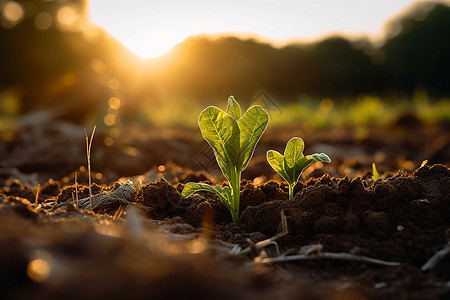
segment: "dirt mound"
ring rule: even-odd
[[[127,288],[129,297],[150,296],[157,298],[184,295],[207,298],[240,297],[246,298],[327,299],[334,297],[362,299],[444,299],[450,295],[447,283],[450,279],[450,257],[443,258],[432,270],[425,272],[420,269],[437,251],[445,247],[450,237],[450,169],[442,165],[423,166],[410,175],[398,175],[382,180],[335,178],[325,175],[296,186],[294,200],[288,200],[287,184],[271,181],[258,185],[244,179],[241,183],[240,219],[238,224],[232,224],[229,211],[224,208],[216,194],[201,192],[184,199],[179,195],[185,183],[172,184],[163,179],[132,187],[129,182],[105,186],[93,185],[94,202],[109,196],[110,206],[94,206],[92,212],[74,204],[74,194],[88,204],[89,190],[85,185],[75,186],[53,181],[45,183],[40,190],[16,180],[6,182],[0,190],[0,244],[2,269],[0,273],[5,293],[11,298],[33,295],[34,290],[49,298],[56,298],[62,295],[113,297]],[[279,259],[305,253],[330,253],[377,259],[394,265],[381,267],[357,260],[341,261],[322,259],[252,267],[245,266],[267,259]],[[57,277],[39,284],[28,269],[37,252],[43,260],[48,259]],[[256,243],[270,238],[287,228],[288,233],[276,241],[276,247],[256,248]],[[209,183],[209,175],[186,173],[179,176]],[[130,192],[122,202],[114,203],[115,196],[126,184]],[[233,248],[242,249],[251,246],[245,255],[231,254]],[[282,229],[281,215],[286,217],[286,227]],[[141,212],[140,216],[125,207],[131,207]],[[177,286],[176,292],[169,286]]]

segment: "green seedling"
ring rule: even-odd
[[[375,163],[373,163],[372,166],[372,179],[374,182],[379,179],[379,174],[376,167]]]
[[[209,106],[201,112],[198,122],[203,137],[213,149],[218,164],[224,176],[228,181],[230,186],[222,187],[218,185],[214,187],[203,183],[187,183],[181,193],[182,197],[187,197],[192,194],[199,191],[208,191],[217,194],[221,200],[222,204],[231,212],[233,222],[237,223],[239,216],[241,172],[247,167],[249,161],[253,155],[255,147],[266,128],[269,120],[269,114],[260,106],[256,105],[249,108],[243,116],[239,105],[235,100],[233,96],[228,97],[228,104],[225,112],[214,106]]]
[[[288,141],[285,149],[284,156],[275,150],[269,150],[267,153],[267,159],[272,168],[288,182],[289,186],[289,199],[292,200],[294,188],[298,181],[300,176],[305,168],[307,167],[315,161],[322,162],[331,162],[330,158],[324,153],[317,153],[305,156],[303,155],[304,143],[302,139],[297,137],[295,137]]]

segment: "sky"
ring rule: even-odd
[[[156,57],[165,53],[189,36],[203,34],[234,34],[245,37],[252,36],[279,46],[288,42],[312,40],[335,33],[348,36],[369,36],[374,39],[381,38],[387,21],[416,2],[431,2],[426,0],[348,0],[344,1],[330,0],[225,0],[132,0],[122,1],[100,0],[90,0],[90,14],[93,22],[101,26],[133,52],[144,58]]]

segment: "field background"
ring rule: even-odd
[[[97,126],[96,146],[93,150],[93,169],[100,172],[105,170],[105,160],[118,160],[131,157],[144,159],[146,168],[157,167],[178,157],[155,149],[159,147],[168,147],[166,142],[172,139],[176,151],[200,156],[203,146],[197,123],[198,114],[209,104],[225,109],[227,97],[233,95],[244,109],[258,103],[269,112],[271,118],[267,133],[263,136],[262,143],[279,147],[294,135],[304,137],[306,145],[341,143],[350,143],[357,147],[368,146],[373,138],[398,147],[392,151],[399,161],[410,161],[406,169],[411,171],[426,159],[431,163],[449,163],[449,141],[447,131],[450,118],[450,38],[450,7],[444,2],[419,2],[386,23],[385,38],[374,43],[369,37],[350,38],[335,35],[311,42],[300,42],[277,47],[254,38],[203,35],[190,37],[176,45],[171,51],[157,58],[144,59],[134,54],[90,20],[87,1],[38,1],[31,6],[25,1],[10,1],[2,4],[0,33],[2,62],[0,66],[0,146],[2,167],[17,167],[26,174],[49,169],[48,163],[16,163],[12,157],[25,155],[18,150],[22,137],[32,135],[29,128],[41,128],[39,140],[43,148],[53,148],[58,137],[50,135],[42,128],[62,129],[61,124],[73,125],[75,134],[64,131],[67,140],[81,150],[67,167],[53,176],[69,173],[83,165],[84,130]],[[380,161],[382,149],[372,149],[364,162],[364,167]],[[203,168],[192,160],[179,163],[198,171]],[[135,170],[130,169],[116,176],[136,175],[145,170],[141,167]],[[402,162],[385,166],[392,172],[402,168]],[[192,140],[177,144],[177,137],[189,136]],[[404,155],[410,151],[420,151],[420,155]],[[417,137],[411,149],[407,141]],[[145,147],[138,146],[150,140],[153,144]],[[431,144],[419,146],[420,140]],[[265,148],[256,151],[263,155]]]

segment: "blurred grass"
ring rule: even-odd
[[[9,89],[5,89],[0,91],[0,139],[7,142],[12,141],[14,137],[13,133],[16,128],[16,116],[20,113],[21,107],[19,97],[20,99],[20,93],[16,89],[13,88]]]
[[[192,128],[197,127],[197,123],[200,112],[205,108],[205,105],[193,99],[177,99],[167,99],[163,102],[145,102],[142,106],[140,113],[137,119],[140,125],[156,127],[162,128],[167,127],[171,127]],[[221,109],[225,109],[224,107],[220,107]]]
[[[252,105],[258,104],[264,107],[270,114],[270,128],[281,126],[301,124],[305,129],[312,131],[316,128],[326,128],[344,126],[356,128],[362,131],[370,125],[381,126],[388,126],[395,123],[398,118],[405,114],[415,116],[426,125],[441,122],[450,122],[450,98],[430,99],[425,91],[417,90],[411,99],[403,98],[383,98],[367,95],[351,98],[335,100],[329,98],[319,99],[300,97],[290,103],[285,104],[275,99],[268,101],[246,101],[238,98],[243,110]],[[169,98],[159,101],[144,101],[132,108],[130,113],[124,118],[118,109],[114,110],[116,121],[108,125],[105,117],[111,109],[106,102],[94,121],[100,130],[112,131],[124,125],[136,125],[143,128],[177,128],[198,129],[197,121],[199,114],[207,105],[190,98]],[[11,140],[10,132],[16,128],[16,122],[21,110],[20,103],[20,94],[12,89],[0,91],[0,139]],[[227,100],[220,101],[219,108],[226,110]],[[128,103],[131,107],[136,104]]]
[[[286,104],[278,104],[277,110],[265,107],[270,113],[270,127],[290,125],[301,123],[305,127],[310,129],[328,127],[344,126],[355,127],[367,127],[368,125],[387,126],[394,123],[399,117],[405,114],[413,115],[426,124],[431,124],[439,122],[450,122],[450,98],[444,98],[432,101],[424,92],[417,92],[412,99],[387,99],[366,95],[355,98],[336,101],[329,98],[320,99],[300,98],[294,102]],[[171,99],[163,104],[155,105],[147,104],[145,108],[141,110],[140,120],[147,125],[159,127],[177,127],[196,128],[198,116],[206,106],[190,99],[181,100]],[[218,106],[224,111],[228,102],[224,101],[223,105]],[[264,107],[264,103],[251,103],[259,104]]]

